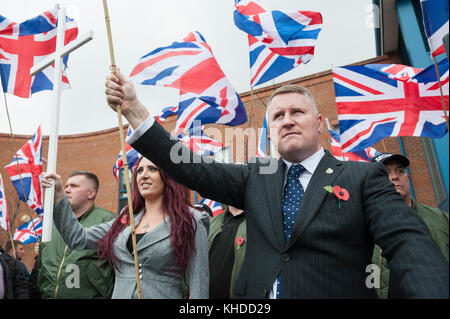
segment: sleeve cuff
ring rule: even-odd
[[[137,129],[133,131],[133,132],[126,140],[127,143],[131,145],[132,144],[137,140],[151,127],[152,127],[155,121],[155,119],[151,116],[149,116]]]

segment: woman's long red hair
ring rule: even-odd
[[[176,259],[176,266],[181,274],[187,267],[190,258],[195,252],[195,236],[196,226],[193,214],[189,209],[191,206],[189,189],[182,185],[177,183],[162,170],[158,170],[164,183],[163,198],[163,212],[170,217],[170,232],[171,246]],[[110,265],[119,270],[120,268],[120,262],[114,253],[114,245],[119,233],[125,229],[129,224],[130,219],[128,206],[126,206],[115,220],[108,232],[97,242],[97,249],[100,259],[106,257]],[[133,211],[135,216],[144,211],[145,205],[144,199],[140,194],[138,189],[136,180],[137,176],[137,169],[133,169],[131,193]],[[135,168],[137,168],[142,158],[136,163]]]

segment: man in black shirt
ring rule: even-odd
[[[223,213],[212,218],[210,226],[210,232],[208,240],[209,244],[210,292],[209,293],[210,299],[227,299],[231,297],[234,283],[238,275],[245,256],[246,236],[246,228],[245,215],[243,211],[228,205]]]

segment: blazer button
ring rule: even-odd
[[[282,255],[282,260],[286,262],[290,260],[289,254],[286,253]]]

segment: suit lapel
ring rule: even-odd
[[[137,250],[139,251],[164,239],[170,236],[170,228],[171,226],[169,217],[166,217],[165,221],[163,221],[150,231],[146,233],[138,243],[137,246]]]
[[[131,227],[129,224],[120,234],[117,240],[119,241],[120,239],[120,243],[119,247],[123,248],[124,251],[129,254],[129,252],[127,246],[127,242],[130,236],[131,232]],[[134,221],[135,225],[138,225],[143,215],[143,211],[142,211],[138,213],[140,214],[134,214]]]
[[[269,175],[265,175],[265,186],[266,192],[265,196],[267,205],[269,207],[270,217],[272,222],[272,226],[274,230],[273,233],[276,237],[277,242],[279,247],[283,247],[285,243],[283,227],[283,219],[281,211],[281,205],[283,189],[284,178],[286,166],[281,158],[278,161],[278,167],[275,173]]]
[[[332,185],[337,176],[339,175],[343,168],[342,163],[334,158],[325,150],[325,154],[316,169],[309,183],[301,204],[298,215],[297,215],[290,239],[286,248],[287,250],[292,246],[305,230],[316,214],[328,192],[324,188],[324,186]]]

